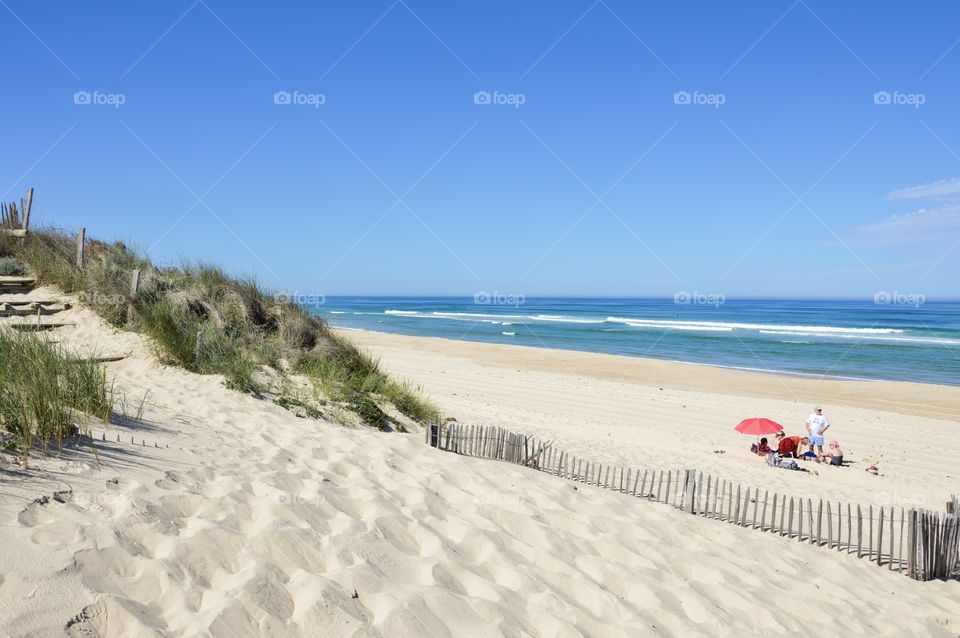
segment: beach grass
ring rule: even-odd
[[[70,356],[57,345],[49,343],[33,334],[9,330],[0,330],[0,428],[22,457],[24,466],[28,468],[30,451],[35,447],[45,448],[52,443],[61,444],[64,438],[78,432],[76,412],[103,418],[108,417],[113,406],[113,393],[102,366],[95,362]]]
[[[223,374],[227,386],[238,391],[258,395],[270,389],[259,385],[257,372],[265,366],[283,374],[301,374],[313,380],[331,400],[339,402],[356,413],[365,424],[386,429],[389,419],[380,406],[389,403],[410,419],[421,422],[437,418],[437,409],[415,388],[390,378],[375,361],[337,333],[323,320],[281,295],[271,294],[252,279],[235,276],[212,264],[186,262],[176,267],[160,267],[122,242],[87,241],[83,268],[77,268],[75,236],[58,229],[46,228],[33,231],[24,239],[0,235],[0,255],[27,267],[40,283],[54,285],[68,293],[75,293],[110,324],[148,334],[156,345],[160,360],[202,374]],[[131,276],[134,269],[141,271],[137,295],[131,295]],[[203,348],[197,348],[198,334]]]

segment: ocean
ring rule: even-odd
[[[394,297],[327,297],[312,310],[336,327],[410,335],[594,352],[679,361],[750,370],[847,379],[906,381],[960,386],[960,302],[901,298],[892,295],[873,301],[837,300],[735,300],[702,296],[677,299],[593,299],[533,298],[481,295],[476,298]]]

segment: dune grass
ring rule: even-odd
[[[328,397],[358,414],[364,423],[388,430],[389,420],[380,405],[392,404],[399,412],[419,423],[437,418],[437,410],[413,388],[390,378],[373,359],[331,330],[325,321],[279,295],[271,295],[252,280],[235,277],[215,266],[203,263],[185,263],[178,267],[161,268],[120,242],[109,244],[93,240],[86,245],[84,269],[76,268],[74,236],[55,229],[41,229],[20,240],[0,235],[0,257],[7,256],[28,267],[40,282],[54,285],[69,293],[76,293],[110,324],[148,334],[157,346],[160,360],[203,374],[223,374],[227,387],[255,395],[265,390],[256,383],[257,373],[264,365],[283,374],[299,373],[313,379]],[[138,295],[130,296],[130,280],[133,269],[141,270]],[[202,349],[196,357],[197,333],[202,334]],[[128,324],[128,306],[133,304],[133,321]]]
[[[33,447],[45,448],[52,442],[59,446],[64,438],[77,431],[75,411],[103,418],[108,417],[113,406],[112,391],[102,367],[95,362],[71,357],[55,344],[51,344],[32,334],[4,329],[0,331],[0,431],[4,432],[21,455],[25,470],[29,465],[29,454]]]

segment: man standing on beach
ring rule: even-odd
[[[817,405],[814,409],[814,412],[809,415],[806,421],[806,425],[809,435],[811,452],[815,446],[817,449],[816,453],[818,460],[823,453],[824,434],[830,426],[828,419],[823,415],[821,406]]]

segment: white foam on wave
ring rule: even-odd
[[[926,337],[904,336],[866,335],[834,334],[826,334],[817,332],[760,330],[760,334],[766,334],[782,336],[815,336],[848,339],[860,339],[878,342],[886,342],[910,344],[960,345],[960,340],[955,339]]]
[[[630,328],[717,333],[729,333],[735,330],[756,332],[760,334],[793,337],[860,339],[869,341],[924,345],[940,345],[955,346],[960,345],[960,340],[952,338],[908,336],[902,334],[905,330],[894,328],[870,328],[814,325],[810,326],[783,324],[767,324],[739,322],[653,319],[609,316],[604,319],[552,314],[529,315],[482,313],[478,312],[428,311],[390,309],[382,311],[384,315],[420,319],[442,319],[508,326],[533,322],[591,325],[602,324],[619,324]],[[809,343],[808,339],[782,341],[786,343]],[[617,331],[617,328],[604,328],[604,331]],[[331,314],[344,314],[343,311],[331,311]],[[381,314],[356,312],[352,314]]]
[[[525,317],[521,315],[491,314],[487,313],[450,312],[434,311],[429,316],[451,318],[472,319],[492,319],[501,320],[506,318],[513,319],[522,319]]]
[[[578,318],[560,315],[550,315],[540,314],[528,316],[526,318],[537,321],[582,324],[597,324],[604,323],[606,319],[596,319]]]
[[[732,332],[733,328],[720,325],[710,325],[706,322],[690,322],[647,320],[635,320],[623,318],[608,318],[607,322],[618,323],[638,328],[710,332]]]
[[[692,329],[697,328],[707,330],[721,329],[726,331],[735,329],[760,331],[767,330],[790,331],[801,331],[814,335],[839,335],[843,334],[858,335],[878,335],[903,333],[902,329],[886,328],[863,328],[824,326],[781,325],[773,324],[764,324],[728,322],[690,321],[668,320],[640,319],[618,317],[608,317],[607,322],[620,323],[637,327],[646,327],[676,329]]]
[[[516,334],[516,332],[512,332],[504,331],[500,333],[505,336],[515,336]]]
[[[385,310],[383,314],[409,318],[443,320],[472,321],[479,323],[486,323],[496,325],[504,323],[497,319],[501,315],[487,315],[476,313],[455,313],[435,312],[429,313],[418,311],[392,310]]]

